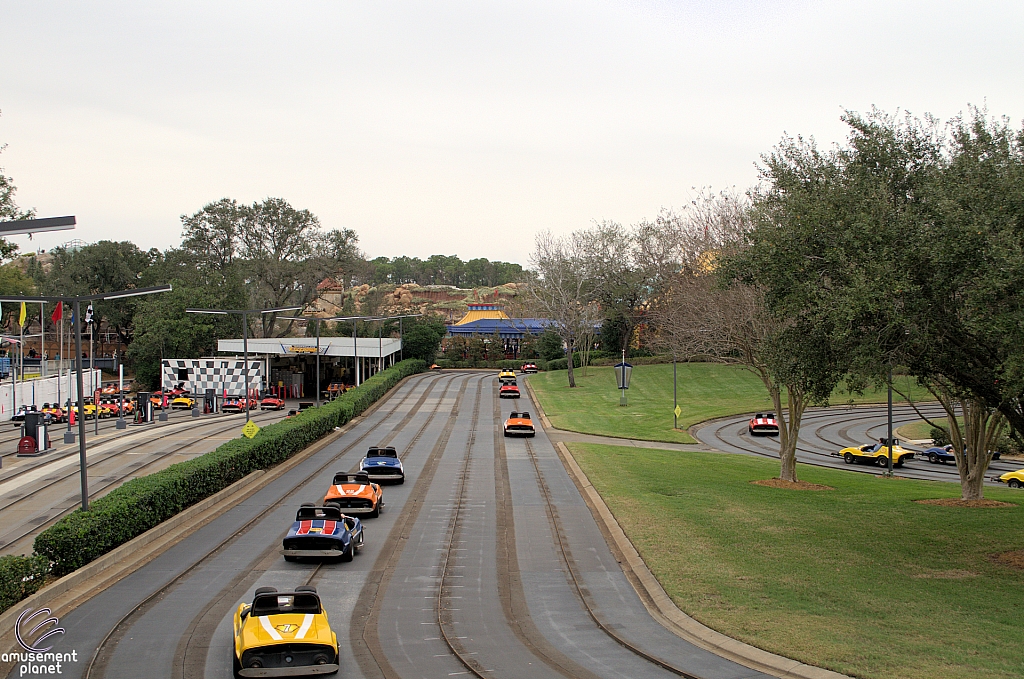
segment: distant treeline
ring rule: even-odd
[[[489,260],[485,258],[478,258],[464,262],[457,256],[434,255],[425,260],[403,256],[393,258],[379,257],[369,261],[369,282],[373,285],[389,283],[399,285],[405,283],[416,283],[420,285],[451,285],[463,288],[503,285],[520,279],[523,270],[521,265],[514,263]]]

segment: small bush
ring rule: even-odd
[[[427,369],[425,361],[408,359],[372,377],[357,388],[318,408],[307,409],[296,416],[264,427],[253,439],[234,439],[199,457],[172,465],[153,474],[131,480],[92,503],[88,511],[77,510],[38,535],[34,543],[35,551],[47,559],[54,574],[59,576],[71,572],[121,545],[192,505],[220,491],[254,471],[271,467],[282,462],[364,411],[404,377]]]
[[[939,446],[944,446],[951,443],[950,435],[946,429],[939,427],[932,427],[930,431],[930,435],[934,442],[934,445]]]
[[[0,612],[4,611],[41,588],[48,572],[48,562],[46,558],[41,556],[27,556],[0,556]]]

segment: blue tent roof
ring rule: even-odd
[[[527,334],[540,335],[552,321],[545,319],[482,319],[461,325],[447,325],[449,336],[491,336],[497,331],[502,338],[520,338]]]

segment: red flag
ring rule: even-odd
[[[61,320],[63,315],[63,303],[58,302],[56,307],[54,311],[51,316],[51,319],[55,324]]]

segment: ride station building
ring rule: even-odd
[[[316,398],[317,337],[290,337],[286,338],[248,338],[250,389],[262,393],[273,393],[286,398]],[[357,386],[371,376],[400,360],[402,345],[400,338],[319,337],[319,354],[321,398],[330,398],[348,387]],[[163,359],[162,385],[166,390],[181,385],[193,393],[200,393],[212,388],[218,395],[237,396],[244,394],[245,379],[243,353],[243,338],[218,340],[218,351],[235,355],[188,359]]]

